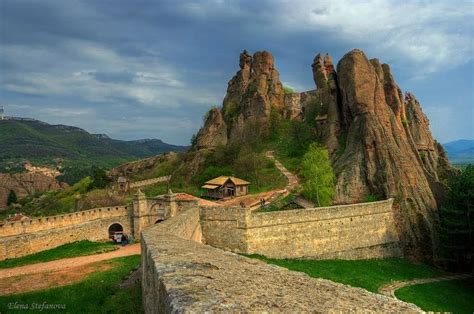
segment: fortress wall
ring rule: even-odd
[[[200,216],[204,242],[207,244],[226,250],[236,252],[247,252],[247,245],[245,220],[249,209],[238,207],[225,207],[217,206],[215,207],[202,207]]]
[[[135,182],[131,182],[130,184],[130,188],[133,188],[145,186],[161,182],[166,182],[168,181],[170,177],[168,176],[163,176],[161,177],[153,178]]]
[[[118,217],[127,216],[130,209],[128,206],[115,206],[113,207],[106,207],[93,209],[55,216],[36,218],[30,220],[7,223],[0,228],[0,238],[19,234],[30,233],[42,231],[46,231],[51,229],[68,227],[69,226],[73,226],[94,220],[112,217]]]
[[[239,220],[239,215],[233,210],[229,215],[215,208],[200,214],[200,209],[196,207],[178,213],[178,215],[143,231],[141,240],[142,252],[142,289],[144,309],[145,313],[190,313],[213,312],[312,312],[316,310],[322,312],[347,312],[356,309],[360,312],[420,312],[416,306],[358,288],[354,288],[322,279],[311,278],[305,274],[266,264],[258,260],[251,259],[228,252],[200,243],[200,218],[213,217],[220,220]]]
[[[384,201],[308,209],[253,213],[245,209],[237,208],[230,210],[223,208],[209,209],[203,208],[201,213],[203,236],[206,243],[226,250],[250,254],[256,253],[275,258],[332,258],[353,259],[376,258],[401,255],[401,251],[398,245],[398,238],[392,212],[392,199]]]
[[[123,227],[125,233],[130,234],[132,230],[131,221],[128,216],[111,216],[105,216],[89,221],[81,221],[76,224],[58,224],[58,227],[33,232],[23,233],[5,237],[0,237],[0,260],[19,257],[56,247],[64,244],[82,240],[99,241],[108,239],[108,229],[111,224],[116,223],[120,223]]]

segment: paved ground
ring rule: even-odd
[[[379,288],[379,293],[396,299],[395,291],[403,287],[421,284],[443,281],[451,280],[466,279],[470,277],[470,274],[461,274],[459,275],[451,275],[438,277],[430,278],[417,279],[409,281],[396,281],[385,285]]]
[[[77,257],[63,259],[47,262],[28,265],[4,269],[0,269],[0,279],[1,279],[23,275],[42,273],[52,271],[56,271],[90,264],[95,262],[107,260],[119,257],[134,255],[139,255],[141,251],[139,243],[121,247],[117,250],[111,252],[92,255]]]

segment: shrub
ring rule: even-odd
[[[284,94],[290,94],[294,93],[294,91],[291,87],[285,86],[284,85],[283,90]]]
[[[364,197],[363,202],[372,202],[379,201],[379,197],[375,195],[369,194]]]
[[[7,199],[7,206],[8,206],[12,204],[16,204],[18,201],[16,193],[12,190],[11,189]]]
[[[306,154],[304,155],[302,163],[302,170],[301,172],[304,178],[303,187],[303,196],[304,196],[319,206],[327,206],[331,205],[333,196],[335,195],[334,175],[330,160],[328,150],[315,144],[311,144]]]

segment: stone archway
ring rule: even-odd
[[[116,231],[117,232],[123,232],[123,226],[119,223],[114,223],[109,226],[108,231],[109,239],[112,239]]]

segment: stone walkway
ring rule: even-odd
[[[470,274],[461,274],[457,275],[450,275],[431,278],[416,279],[408,281],[397,281],[381,286],[378,291],[381,294],[397,299],[395,295],[395,291],[401,288],[414,285],[423,284],[442,281],[455,280],[466,279],[472,276]]]
[[[299,186],[299,181],[297,176],[292,173],[282,164],[275,158],[274,153],[273,151],[267,151],[266,156],[268,158],[274,161],[277,168],[283,175],[287,177],[288,181],[288,183],[286,189],[290,192],[296,190]]]
[[[76,267],[93,263],[95,262],[107,260],[119,257],[138,255],[141,253],[140,243],[124,246],[126,247],[121,247],[117,250],[111,252],[92,255],[69,258],[22,266],[12,268],[0,269],[0,279],[5,278],[29,274],[33,274],[46,272],[63,270],[63,269]]]

